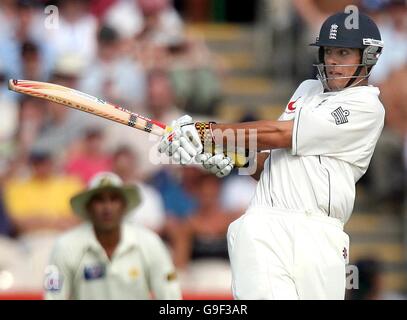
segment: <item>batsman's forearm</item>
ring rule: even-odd
[[[231,142],[230,138],[232,134],[235,140],[232,141],[239,141],[239,139],[244,139],[244,143],[245,149],[253,144],[253,140],[251,143],[249,139],[255,139],[257,146],[257,150],[264,150],[276,148],[291,148],[292,131],[293,127],[293,121],[281,121],[264,120],[260,121],[232,124],[212,124],[212,130],[213,136],[216,144],[226,146]]]

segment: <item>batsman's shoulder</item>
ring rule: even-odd
[[[300,83],[293,95],[293,99],[306,95],[318,94],[323,92],[323,87],[320,81],[318,80],[313,79],[309,79]]]
[[[365,113],[370,113],[378,115],[384,116],[385,112],[385,109],[379,97],[380,91],[377,87],[371,86],[361,86],[348,89],[343,91],[343,94],[338,95],[336,103],[342,102],[345,106],[346,105],[353,109],[358,110]]]
[[[300,84],[298,87],[299,90],[300,88],[306,90],[314,89],[318,89],[322,90],[323,89],[322,85],[320,81],[316,79],[307,79],[300,83]]]

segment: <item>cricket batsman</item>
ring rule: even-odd
[[[342,229],[352,214],[355,197],[355,183],[365,174],[384,124],[385,109],[379,99],[379,89],[368,84],[368,79],[383,49],[383,44],[378,27],[371,18],[358,12],[358,27],[349,27],[349,14],[341,12],[331,16],[323,23],[319,36],[312,45],[319,47],[318,80],[308,80],[301,83],[291,98],[284,112],[277,121],[260,121],[234,124],[194,123],[190,117],[186,116],[174,121],[171,131],[162,138],[158,150],[185,165],[193,161],[202,163],[203,167],[220,177],[228,175],[236,164],[223,153],[205,152],[207,145],[223,148],[226,133],[244,130],[244,139],[247,147],[250,138],[249,129],[256,129],[257,155],[257,173],[253,176],[259,180],[255,194],[246,213],[230,225],[228,232],[228,246],[233,278],[232,291],[236,299],[345,299],[346,267],[349,257],[349,237]]]

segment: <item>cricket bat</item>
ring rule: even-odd
[[[15,80],[11,79],[9,82],[9,90],[47,100],[75,109],[92,114],[150,133],[161,136],[169,129],[166,125],[158,121],[155,121],[130,111],[122,107],[110,103],[77,90],[63,86],[51,83],[26,80]]]
[[[10,79],[8,84],[9,90],[47,100],[75,109],[102,117],[119,123],[125,125],[159,136],[161,136],[170,131],[171,128],[165,124],[130,111],[120,106],[108,102],[77,90],[56,84],[29,80],[18,80]],[[245,155],[237,154],[231,156],[234,159],[236,166],[243,166],[247,161]]]

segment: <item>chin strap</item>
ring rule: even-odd
[[[346,84],[345,88],[351,87],[354,83],[359,76],[363,68],[363,66],[358,66],[353,76],[353,78],[349,79],[348,83]],[[364,80],[364,79],[365,78],[361,79]]]
[[[343,89],[352,87],[358,84],[369,77],[371,72],[371,68],[366,70],[368,71],[366,75],[367,76],[360,76],[360,74],[364,67],[369,68],[366,64],[363,64],[363,51],[361,51],[361,59],[360,64],[357,68],[355,72]],[[324,77],[326,78],[326,69],[325,62],[323,56],[323,51],[322,47],[320,47],[319,52],[319,57],[323,64],[323,69]],[[330,88],[326,79],[322,79],[322,81],[324,88],[324,92],[332,91],[333,89]],[[359,81],[355,82],[359,77]],[[320,76],[317,78],[321,80]]]

